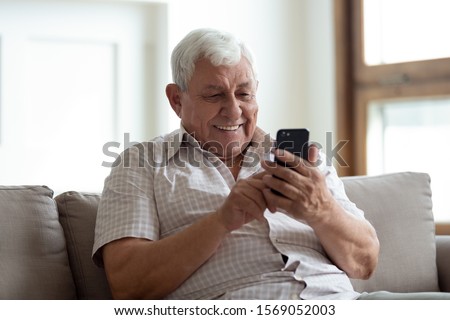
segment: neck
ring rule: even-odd
[[[235,180],[237,179],[241,166],[242,162],[244,158],[244,155],[240,153],[238,156],[228,159],[224,159],[222,160],[224,164],[228,167],[232,174]]]

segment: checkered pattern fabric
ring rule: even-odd
[[[130,148],[119,157],[106,181],[98,212],[93,257],[96,263],[101,264],[101,247],[112,241],[126,237],[144,238],[155,241],[172,235],[187,227],[200,218],[213,212],[220,207],[236,182],[228,168],[218,158],[201,148],[196,140],[182,128],[162,137]],[[215,254],[174,292],[166,298],[175,299],[316,299],[329,297],[351,299],[360,296],[353,289],[347,276],[329,261],[313,231],[309,226],[282,213],[273,214],[266,210],[264,222],[254,221],[232,232],[223,242]],[[260,171],[260,159],[265,156],[269,149],[265,143],[266,134],[258,128],[252,143],[247,150],[244,164],[237,179],[244,179]],[[343,187],[334,169],[323,161],[320,170],[327,174],[327,183],[332,193],[349,214],[364,215],[347,197]],[[282,254],[288,257],[287,263],[283,262]],[[178,266],[166,266],[173,269]]]

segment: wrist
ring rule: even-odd
[[[213,213],[209,216],[211,227],[213,227],[219,234],[223,234],[225,235],[231,233],[232,230],[233,232],[233,228],[229,227],[227,222],[225,218],[224,220],[223,214],[222,214],[220,209]]]
[[[332,197],[330,197],[330,198],[322,202],[321,206],[319,206],[316,211],[312,213],[308,215],[306,220],[310,226],[319,224],[321,225],[326,224],[333,219],[333,218],[336,214],[339,208],[339,205],[336,200]]]
[[[317,213],[308,217],[307,222],[313,229],[320,227],[325,227],[328,225],[333,223],[338,220],[341,213],[342,209],[338,203],[333,197],[327,202],[326,206],[322,207]]]

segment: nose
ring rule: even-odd
[[[240,118],[242,114],[242,108],[241,104],[242,102],[238,100],[235,96],[231,96],[224,100],[221,107],[221,115],[228,118],[232,120],[236,120]]]

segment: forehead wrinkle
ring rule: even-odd
[[[224,89],[224,86],[219,85],[215,85],[211,84],[209,85],[208,85],[204,88],[207,90],[211,89],[214,90],[220,90]]]

